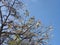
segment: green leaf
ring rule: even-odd
[[[16,41],[14,40],[10,41],[9,40],[8,45],[17,45]]]
[[[14,37],[15,39],[8,42],[8,45],[20,45],[21,41],[20,36],[19,35],[15,35]]]

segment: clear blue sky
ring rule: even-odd
[[[31,16],[35,16],[37,18],[35,19],[40,19],[45,26],[52,24],[54,27],[53,35],[54,35],[53,39],[51,40],[51,44],[54,45],[60,45],[60,0],[27,0],[25,1],[29,9],[30,13]]]

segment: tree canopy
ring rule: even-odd
[[[48,27],[43,26],[41,21],[40,20],[36,20],[34,16],[29,17],[31,16],[30,15],[28,9],[26,9],[26,7],[24,3],[20,0],[0,0],[0,45],[48,45],[48,42],[50,38],[51,29],[52,31],[53,27],[51,26],[46,26]]]

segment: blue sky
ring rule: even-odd
[[[28,8],[30,12],[31,17],[32,16],[35,16],[37,18],[35,19],[40,19],[45,26],[52,25],[53,25],[54,29],[53,34],[54,36],[51,40],[51,44],[54,45],[59,45],[60,43],[60,23],[59,25],[60,21],[60,0],[27,0],[25,1]]]

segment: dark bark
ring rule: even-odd
[[[0,33],[0,45],[1,45],[2,40],[1,42],[1,36],[3,28],[3,21],[2,14],[1,7],[0,5],[0,10],[1,22]]]

